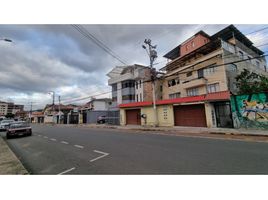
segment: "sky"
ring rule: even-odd
[[[82,36],[73,26],[67,24],[65,25],[0,25],[0,38],[8,38],[12,40],[12,43],[0,41],[0,101],[9,101],[25,105],[26,110],[29,109],[30,102],[33,102],[33,109],[39,109],[52,102],[52,98],[49,92],[54,90],[56,95],[56,101],[60,95],[62,102],[80,104],[87,102],[89,99],[82,101],[73,101],[73,99],[78,98],[97,95],[97,98],[106,97],[110,97],[110,94],[98,95],[99,94],[111,91],[106,74],[115,66],[123,66],[120,62],[107,53],[90,40]],[[210,25],[201,24],[161,25],[82,25],[86,29],[119,56],[128,64],[138,64],[149,65],[149,58],[145,51],[141,46],[145,38],[150,38],[153,44],[157,44],[157,49],[158,55],[156,68],[158,69],[164,66],[166,61],[162,56],[200,30],[204,30],[210,36],[230,24]],[[268,29],[249,35],[248,36],[256,46],[268,43]],[[268,26],[268,25],[235,25],[242,33],[246,34]],[[259,48],[266,52],[268,46],[263,46]]]

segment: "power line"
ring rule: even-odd
[[[249,35],[254,33],[262,31],[266,29],[268,29],[268,27],[264,27],[264,28],[256,30],[252,32],[246,34],[244,35]]]
[[[92,41],[93,42],[107,53],[120,62],[125,65],[127,65],[127,63],[122,59],[112,50],[106,45],[101,41],[98,39],[86,29],[83,26],[79,25],[70,25],[82,35],[86,38]]]

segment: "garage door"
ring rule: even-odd
[[[206,120],[205,109],[203,104],[199,104],[197,105],[178,106],[175,106],[174,109],[174,114],[175,126],[182,126],[201,127],[207,127]]]
[[[126,110],[126,124],[133,125],[141,125],[140,109],[135,109],[131,110]]]

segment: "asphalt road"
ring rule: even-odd
[[[186,137],[167,135],[160,135],[143,132],[124,130],[91,128],[64,127],[41,125],[32,125],[33,131],[33,136],[29,137],[21,137],[7,140],[8,144],[21,161],[28,171],[32,174],[268,174],[268,143],[263,142],[245,141],[239,141],[233,140]]]

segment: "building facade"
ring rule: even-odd
[[[0,102],[0,116],[3,116],[7,115],[8,105],[6,102]]]
[[[118,105],[123,104],[134,102],[152,101],[153,98],[152,93],[151,72],[151,68],[141,65],[134,64],[129,66],[118,66],[111,70],[107,75],[109,78],[108,83],[112,88],[112,101],[111,110],[119,110]],[[161,93],[158,92],[156,98],[158,99],[161,98]],[[157,82],[156,86],[158,91],[159,91],[160,86]]]
[[[0,105],[0,116],[4,116],[8,114],[14,114],[15,116],[16,112],[18,112],[24,111],[24,105],[18,105],[11,102],[2,102],[1,100]]]
[[[197,33],[187,40],[163,56],[169,60],[165,67],[161,69],[165,73],[162,85],[162,92],[163,100],[157,100],[158,125],[163,126],[183,126],[206,127],[233,127],[232,114],[230,106],[230,94],[236,94],[237,92],[235,77],[243,71],[244,68],[261,75],[267,76],[266,59],[262,56],[263,52],[254,46],[252,42],[235,27],[231,25],[211,36],[202,31]],[[122,125],[131,124],[152,125],[153,116],[152,102],[144,103],[138,104],[132,103],[120,105],[120,117]]]

